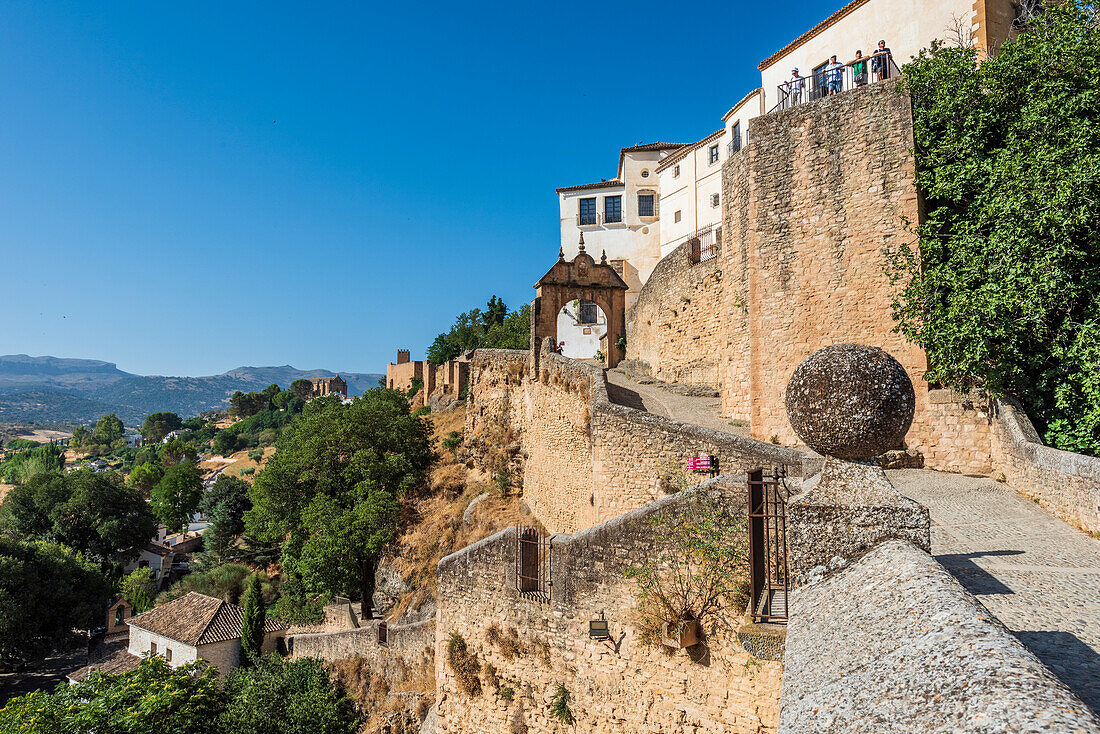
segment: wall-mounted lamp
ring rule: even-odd
[[[601,613],[601,618],[596,620],[589,620],[589,635],[591,639],[598,640],[607,640],[611,639],[609,628],[609,623],[604,617],[603,613]]]

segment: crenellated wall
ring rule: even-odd
[[[634,627],[635,583],[624,576],[630,567],[654,552],[662,539],[654,537],[650,519],[675,508],[702,492],[739,514],[745,513],[745,477],[739,477],[668,497],[575,535],[555,535],[551,543],[553,589],[549,603],[529,598],[516,590],[516,531],[509,529],[442,559],[438,566],[436,671],[439,733],[445,734],[522,731],[538,734],[568,730],[599,733],[720,732],[743,734],[776,731],[781,663],[753,659],[727,634],[713,636],[693,660],[685,650],[672,653],[641,644]],[[448,644],[452,634],[460,635],[482,671],[488,662],[511,695],[501,696],[483,673],[481,695],[471,696],[461,691],[448,658]],[[568,690],[575,725],[567,728],[550,714],[550,700],[560,684]],[[588,631],[589,620],[606,618],[614,642],[590,639]],[[515,655],[490,637],[491,624],[520,651]]]
[[[689,455],[716,455],[723,473],[744,473],[764,467],[787,466],[791,478],[801,477],[802,454],[790,449],[662,417],[610,402],[602,369],[560,356],[544,345],[536,368],[530,353],[479,349],[474,356],[467,408],[466,441],[474,456],[486,457],[494,444],[518,442],[524,457],[523,497],[533,514],[552,532],[577,532],[662,498],[667,490],[661,479],[680,471]]]

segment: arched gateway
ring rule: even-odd
[[[563,307],[575,300],[595,303],[605,314],[607,321],[604,351],[608,368],[616,366],[622,355],[617,343],[621,337],[625,337],[625,296],[628,286],[608,262],[605,253],[598,264],[585,250],[582,236],[578,253],[571,263],[565,260],[563,251],[559,251],[559,261],[535,284],[536,296],[532,309],[534,330],[532,343],[537,350],[543,339],[551,336],[558,345],[558,316]]]

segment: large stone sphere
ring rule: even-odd
[[[797,435],[811,448],[821,454],[847,460],[866,459],[900,447],[913,419],[915,400],[914,388],[902,365],[883,349],[854,343],[841,343],[820,349],[804,360],[795,370],[787,386],[785,401],[788,417]]]

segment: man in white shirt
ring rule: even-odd
[[[802,95],[805,85],[805,79],[801,77],[797,68],[792,70],[792,79],[788,82],[789,92],[790,106],[794,106],[801,103]]]
[[[842,91],[843,87],[843,74],[844,64],[839,63],[836,55],[832,55],[829,63],[825,67],[824,74],[827,94],[836,94]]]

